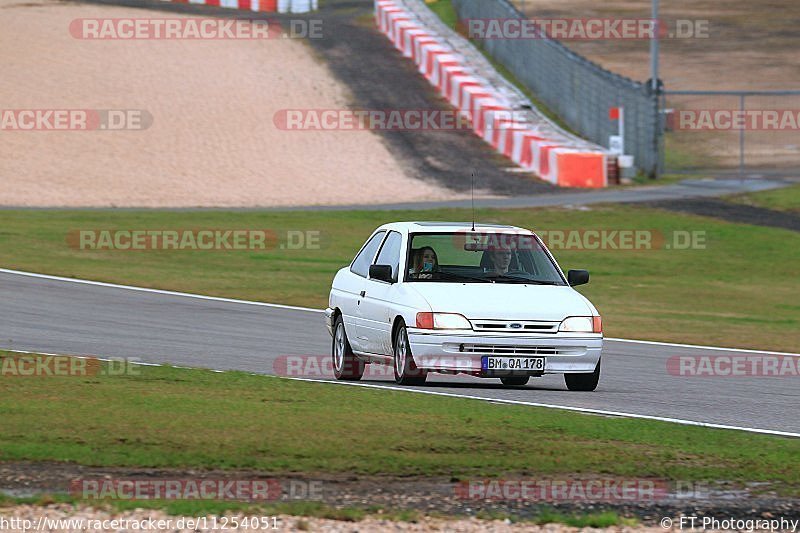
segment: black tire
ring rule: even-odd
[[[581,373],[565,374],[564,377],[567,388],[571,391],[582,391],[587,392],[596,390],[599,382],[601,362],[599,360],[593,373]]]
[[[401,324],[396,330],[394,342],[394,359],[393,364],[396,384],[405,385],[421,385],[425,383],[427,376],[427,371],[418,368],[415,363],[411,351],[405,325]]]
[[[354,354],[348,340],[341,315],[338,315],[334,323],[334,331],[332,345],[332,353],[334,374],[337,380],[356,381],[362,378],[364,371],[365,363]]]
[[[529,380],[530,376],[508,376],[506,377],[502,377],[500,378],[503,385],[508,386],[523,386],[527,384]]]

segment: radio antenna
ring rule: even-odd
[[[475,207],[474,198],[475,178],[475,174],[474,170],[471,174],[471,191],[472,213],[472,231],[475,232]]]

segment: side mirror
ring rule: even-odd
[[[389,265],[371,265],[369,269],[369,278],[390,283],[394,283],[392,272],[392,267]]]
[[[568,282],[571,287],[583,285],[588,283],[590,278],[588,270],[568,270]]]

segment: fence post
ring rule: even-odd
[[[665,114],[667,107],[667,96],[666,91],[662,91],[660,95],[660,109],[658,110],[657,137],[658,135],[657,150],[656,177],[657,178],[664,174],[666,164],[665,161],[665,146],[666,118]]]
[[[739,171],[740,175],[744,174],[745,164],[745,129],[743,126],[740,130],[740,166]],[[740,96],[740,111],[742,112],[742,116],[744,115],[745,105],[745,100],[746,96],[743,92]]]

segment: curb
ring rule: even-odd
[[[298,13],[307,13],[318,8],[318,0],[161,0],[174,3],[194,4],[237,9],[259,12]]]
[[[420,73],[463,115],[470,118],[473,131],[499,152],[526,170],[555,185],[566,187],[603,188],[608,185],[606,152],[581,139],[552,135],[499,91],[483,76],[470,66],[470,61],[445,39],[424,24],[402,0],[375,0],[375,17],[379,28],[405,57],[414,61]]]

